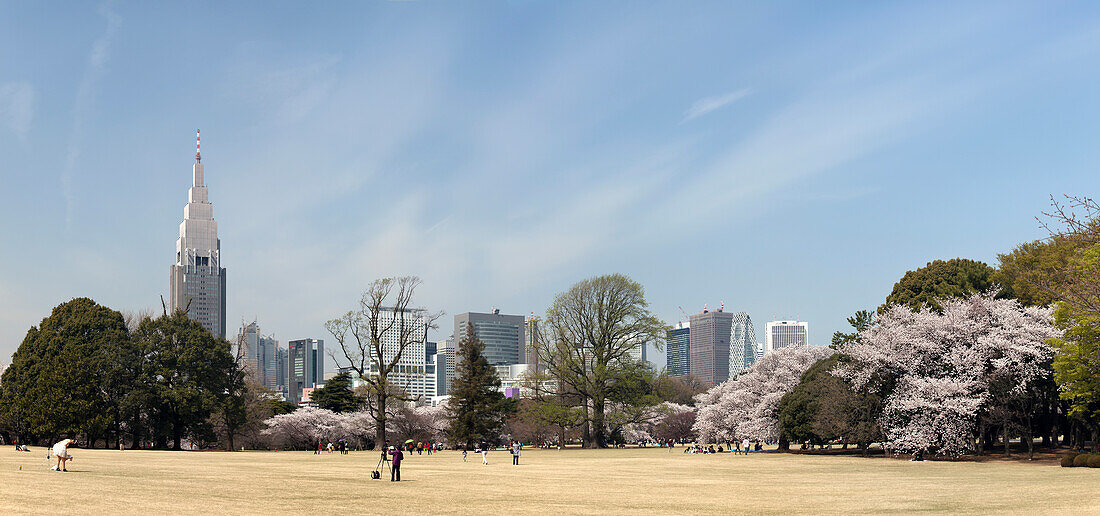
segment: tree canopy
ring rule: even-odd
[[[994,287],[996,279],[996,271],[983,262],[959,258],[948,260],[936,260],[929,263],[924,267],[908,272],[895,284],[892,291],[878,311],[882,314],[891,305],[904,305],[916,311],[927,305],[938,312],[941,308],[939,299],[949,298],[968,297],[973,294],[985,292]],[[999,297],[1009,297],[1006,293]]]
[[[362,399],[353,392],[351,375],[347,372],[341,372],[325,382],[323,386],[314,390],[311,396],[311,400],[316,403],[318,407],[340,413],[357,411],[363,404]]]

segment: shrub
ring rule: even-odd
[[[1064,455],[1061,459],[1061,467],[1073,467],[1075,457],[1079,454],[1071,452],[1071,453]]]
[[[1091,468],[1100,468],[1100,454],[1090,454],[1087,460],[1086,465]]]
[[[1078,455],[1074,458],[1073,465],[1075,467],[1085,467],[1089,458],[1090,454],[1083,453]]]

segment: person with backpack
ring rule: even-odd
[[[389,455],[391,455],[391,481],[400,481],[400,467],[403,457],[403,453],[400,448],[396,448],[391,446],[389,450]]]

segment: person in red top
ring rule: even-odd
[[[391,464],[391,481],[400,481],[400,467],[403,456],[403,452],[398,448],[391,446],[389,450],[392,459]]]

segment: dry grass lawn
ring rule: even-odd
[[[911,462],[902,460],[761,453],[750,455],[686,455],[659,449],[523,451],[521,466],[513,467],[507,451],[490,451],[488,467],[473,452],[465,464],[457,451],[408,457],[403,468],[404,483],[369,479],[378,457],[372,452],[315,455],[310,452],[192,452],[75,450],[70,473],[48,471],[43,447],[24,454],[5,446],[0,452],[0,514],[41,513],[242,514],[246,513],[345,514],[560,514],[901,513],[915,512],[1057,514],[1100,513],[1100,470],[1018,462]]]

